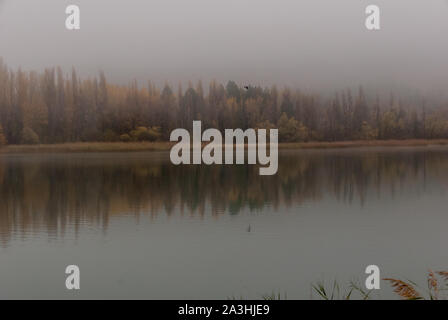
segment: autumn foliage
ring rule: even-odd
[[[386,98],[366,93],[362,86],[354,93],[348,89],[329,95],[322,95],[277,87],[239,86],[231,80],[225,86],[212,80],[205,91],[200,81],[194,85],[190,83],[184,91],[180,84],[175,91],[168,83],[160,89],[150,82],[140,86],[135,80],[127,85],[114,85],[108,82],[103,72],[93,79],[80,79],[74,69],[67,75],[59,68],[50,68],[41,73],[10,70],[0,59],[0,144],[26,144],[76,142],[108,142],[167,141],[172,130],[180,127],[191,129],[193,120],[201,120],[205,128],[213,127],[222,130],[226,128],[279,128],[279,142],[339,141],[391,139],[433,139],[448,138],[448,103],[426,103],[423,98],[399,98],[392,94]]]

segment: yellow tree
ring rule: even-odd
[[[7,141],[4,135],[2,126],[0,124],[0,147],[6,145],[7,143]]]

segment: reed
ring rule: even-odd
[[[412,300],[418,300],[423,299],[419,293],[415,290],[414,286],[408,283],[398,279],[390,278],[385,278],[382,280],[389,281],[394,290],[395,293],[401,297],[405,299]]]
[[[406,282],[399,279],[392,278],[388,278],[382,279],[390,282],[391,286],[394,288],[394,292],[404,299],[413,300],[448,300],[448,295],[442,295],[447,291],[448,279],[448,271],[440,271],[434,272],[431,270],[429,270],[427,276],[427,289],[425,295],[420,294],[417,290],[418,285],[411,281]]]
[[[320,281],[311,285],[313,293],[317,294],[317,297],[324,300],[350,300],[354,298],[362,300],[368,300],[373,290],[364,290],[357,280],[350,281],[348,286],[342,287],[335,279],[330,286],[327,286],[324,281]]]
[[[443,293],[448,292],[448,271],[435,271],[429,270],[427,276],[427,289],[425,290],[421,289],[416,283],[410,280],[403,280],[395,278],[384,278],[382,279],[389,282],[393,290],[393,292],[403,299],[408,300],[448,300],[448,295]],[[365,300],[371,299],[371,293],[375,290],[365,290],[361,284],[360,286],[358,281],[350,281],[348,286],[341,289],[341,286],[335,280],[331,286],[325,285],[323,281],[312,284],[313,293],[317,294],[318,298],[326,300],[348,300],[358,298]]]

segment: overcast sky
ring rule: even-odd
[[[347,85],[372,84],[407,86],[429,89],[447,90],[448,83],[448,0],[191,0],[0,0],[0,55],[10,67],[41,70],[45,67],[59,65],[68,71],[74,65],[83,75],[92,75],[102,68],[111,81],[125,83],[134,78],[141,80],[152,79],[162,84],[166,79],[175,85],[179,81],[216,79],[222,82],[233,79],[240,83],[268,85],[273,83],[311,89],[343,87]],[[364,27],[365,9],[368,4],[377,4],[381,10],[381,31],[370,32]],[[65,7],[70,4],[78,4],[81,10],[81,31],[69,31],[65,29]]]

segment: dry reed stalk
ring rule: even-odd
[[[443,281],[447,281],[448,283],[448,271],[437,271],[439,272],[435,272],[445,280]]]
[[[408,299],[421,299],[421,297],[419,293],[415,290],[413,286],[403,281],[396,279],[390,278],[386,278],[382,280],[384,280],[389,281],[394,289],[395,294],[396,293],[403,298]]]
[[[438,281],[433,271],[429,269],[428,274],[428,286],[429,290],[433,292],[432,298],[436,299],[437,301],[439,292],[438,287]]]

